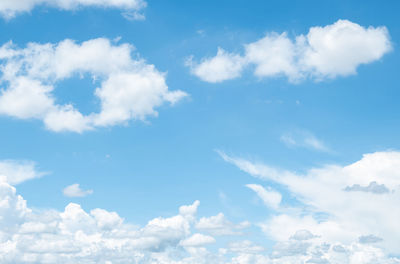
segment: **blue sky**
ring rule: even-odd
[[[343,177],[343,189],[356,184],[366,187],[372,182],[383,184],[393,192],[388,199],[388,209],[398,198],[400,178],[396,168],[400,167],[399,149],[400,116],[397,85],[399,63],[398,44],[400,40],[399,3],[383,4],[376,1],[148,1],[146,7],[128,6],[138,0],[99,1],[104,3],[102,7],[75,0],[76,6],[51,5],[44,0],[26,12],[11,1],[0,6],[1,95],[2,97],[20,76],[30,79],[25,92],[32,88],[34,79],[52,87],[53,106],[36,115],[32,114],[41,104],[34,106],[21,116],[15,100],[0,103],[0,160],[5,164],[11,160],[16,167],[31,164],[33,179],[15,184],[10,180],[17,168],[0,171],[27,202],[29,208],[62,212],[69,203],[77,203],[87,212],[99,207],[117,213],[127,223],[148,227],[148,221],[161,216],[163,220],[175,216],[180,206],[200,201],[196,218],[210,217],[222,212],[229,221],[236,224],[247,222],[251,227],[227,226],[235,231],[233,236],[219,236],[205,228],[196,228],[200,220],[191,221],[193,232],[168,245],[164,253],[173,260],[169,251],[176,250],[191,255],[191,260],[180,259],[181,263],[212,263],[199,250],[205,248],[214,255],[222,248],[229,252],[217,263],[281,263],[269,255],[282,249],[281,243],[291,243],[293,234],[284,242],[284,236],[276,235],[282,214],[300,224],[299,230],[306,230],[333,245],[338,242],[366,255],[383,251],[381,263],[399,263],[390,257],[400,255],[400,251],[394,249],[397,235],[385,238],[392,223],[378,223],[386,227],[376,231],[374,225],[361,223],[354,241],[347,237],[334,239],[322,224],[331,221],[346,231],[354,222],[347,221],[349,215],[342,215],[312,199],[323,199],[291,184],[301,178],[325,183],[325,174]],[[153,106],[158,115],[146,112],[143,117],[134,116],[143,109],[132,110],[135,94],[125,106],[130,117],[110,121],[101,115],[86,122],[88,129],[58,128],[45,121],[50,114],[60,114],[52,122],[69,122],[58,112],[62,105],[70,104],[85,116],[105,110],[99,97],[93,94],[110,77],[119,75],[108,61],[120,63],[107,55],[124,47],[130,51],[121,55],[121,60],[130,60],[127,67],[122,62],[119,70],[142,78],[159,78],[169,87],[161,93],[161,102]],[[287,34],[281,38],[292,43],[295,48],[315,48],[296,44],[295,37],[308,35],[310,27],[325,29],[339,20],[348,21],[343,27],[357,26],[353,33],[332,38],[333,45],[338,44],[337,54],[321,59],[323,62],[306,61],[309,58],[301,52],[295,56],[294,66],[286,72],[255,74],[264,61],[260,52],[253,59],[244,48],[266,37],[273,42],[277,39],[271,32]],[[58,44],[69,38],[78,51],[86,42],[100,38],[108,43],[98,59],[89,60],[63,76],[63,64],[75,53],[47,60],[43,53],[6,57],[1,52],[24,51],[29,53],[27,43],[52,43],[56,55]],[[24,61],[26,68],[39,66],[39,73],[25,73],[26,69],[6,80],[5,67],[32,57],[32,61]],[[256,253],[243,250],[237,253],[227,244],[247,240],[266,248]],[[256,184],[263,187],[266,193],[279,193],[282,200],[273,208],[274,201],[245,185]],[[182,242],[195,233],[207,234],[209,244],[199,242],[193,247]],[[176,263],[156,261],[151,250],[143,250],[149,259],[134,260],[129,257],[120,263]],[[231,66],[232,59],[241,70],[214,82],[207,78],[214,78]],[[400,214],[390,210],[369,215],[373,220],[384,216],[395,221]],[[377,263],[377,257],[365,257],[364,262],[352,262],[350,248],[345,263]],[[120,259],[96,255],[97,263],[119,263]],[[213,58],[218,58],[217,49],[223,48],[227,60],[215,66]],[[282,263],[300,263],[297,255],[283,254]],[[6,263],[26,263],[18,258],[29,251],[13,253],[16,257],[2,260]],[[307,247],[301,258],[302,264],[314,258]],[[296,217],[311,216],[317,223],[307,225]],[[354,175],[368,174],[369,179],[354,176],[349,166],[366,168],[354,173]],[[81,186],[69,195],[62,191],[73,183]],[[375,236],[384,242],[363,243],[365,236]],[[95,41],[92,47],[82,52],[81,57],[104,44]],[[232,258],[230,253],[249,256],[249,262]],[[327,253],[320,258],[336,263],[337,259]],[[195,70],[204,65],[212,69],[203,74]],[[347,65],[354,63],[355,71],[341,72]],[[125,13],[140,14],[139,19],[127,19]],[[71,259],[71,263],[90,263],[87,259]],[[367,215],[361,208],[358,221]],[[117,94],[110,80],[110,93]],[[45,262],[36,252],[36,262]],[[51,72],[43,78],[40,74],[47,70]],[[374,194],[359,199],[374,199]],[[275,222],[277,230],[268,230]],[[103,65],[87,65],[94,61]],[[153,96],[143,88],[145,96]],[[176,102],[167,96],[176,95]],[[277,179],[269,169],[280,175]],[[325,172],[313,172],[316,167]],[[272,62],[273,69],[281,67]],[[61,70],[52,71],[58,64]],[[309,242],[314,246],[322,241]],[[93,82],[93,75],[101,76]],[[323,67],[331,67],[329,73]]]

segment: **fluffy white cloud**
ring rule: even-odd
[[[157,116],[158,112],[154,109],[166,102],[174,104],[187,95],[181,91],[169,91],[165,81],[165,75],[157,71],[153,65],[147,64],[143,59],[134,59],[132,55],[134,48],[128,44],[114,45],[107,39],[101,38],[87,41],[80,44],[68,39],[56,44],[45,44],[29,43],[26,48],[22,49],[17,48],[10,42],[0,47],[1,76],[0,83],[3,87],[0,92],[0,114],[6,115],[22,119],[28,119],[33,118],[42,120],[47,128],[53,131],[71,131],[80,133],[98,127],[109,126],[126,123],[130,120],[145,120],[147,116]],[[52,93],[58,83],[66,79],[79,75],[83,76],[87,75],[92,77],[97,87],[94,94],[99,100],[101,109],[99,113],[84,115],[71,103],[63,104],[57,104],[57,100]]]
[[[225,52],[223,49],[219,48],[216,56],[211,58],[204,58],[200,64],[193,62],[192,57],[186,61],[186,65],[191,68],[191,73],[195,75],[204,81],[212,83],[216,83],[235,78],[240,76],[241,72],[247,62],[243,58],[238,55]]]
[[[297,82],[306,78],[311,78],[317,80],[355,74],[358,66],[378,60],[392,49],[388,31],[385,27],[363,27],[347,20],[339,20],[333,24],[323,27],[311,27],[307,35],[296,36],[293,40],[288,37],[286,33],[279,34],[275,33],[269,33],[262,39],[245,45],[244,55],[228,53],[219,48],[216,57],[203,59],[200,63],[193,63],[189,64],[192,74],[207,82],[218,82],[239,77],[245,66],[255,66],[254,75],[267,78],[281,76],[285,76],[292,82]]]
[[[247,184],[246,187],[247,187],[255,192],[267,207],[270,207],[274,209],[278,209],[282,199],[282,195],[278,192],[275,191],[270,188],[267,191],[263,186],[256,184]]]
[[[84,197],[93,193],[93,190],[85,190],[81,189],[79,184],[76,183],[68,186],[63,189],[63,194],[68,197]]]
[[[11,184],[15,185],[23,182],[29,180],[41,177],[47,174],[46,172],[42,172],[38,171],[34,162],[30,161],[8,160],[0,161],[0,178],[5,178],[5,180]]]
[[[310,170],[303,175],[288,171],[276,169],[260,163],[255,163],[239,158],[231,157],[221,152],[222,157],[227,161],[234,164],[244,171],[258,178],[277,183],[287,188],[291,196],[295,197],[302,204],[295,210],[283,213],[278,212],[264,223],[260,225],[266,234],[273,239],[279,241],[285,241],[299,230],[308,230],[328,243],[338,243],[349,245],[360,238],[373,236],[379,238],[373,246],[382,249],[385,253],[400,254],[398,247],[400,232],[396,227],[400,218],[400,211],[398,207],[400,200],[400,153],[392,151],[378,152],[364,155],[361,160],[347,166],[340,166],[328,165],[324,167]],[[370,191],[383,186],[390,191],[387,192]],[[349,186],[357,186],[356,190],[345,190]]]
[[[0,15],[6,19],[10,19],[14,17],[19,14],[29,12],[37,6],[45,6],[57,8],[61,10],[67,10],[69,11],[87,7],[110,8],[124,10],[124,14],[127,18],[136,19],[142,19],[145,17],[138,12],[147,6],[145,0],[17,0],[19,1],[11,0],[2,0],[0,3]]]

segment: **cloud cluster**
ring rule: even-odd
[[[132,58],[134,48],[128,44],[115,45],[107,39],[100,38],[78,43],[68,39],[56,44],[47,44],[29,43],[25,49],[19,49],[10,42],[0,47],[0,85],[3,87],[0,92],[0,114],[6,115],[21,119],[37,119],[42,120],[48,129],[56,132],[65,131],[81,132],[99,127],[110,126],[125,123],[132,119],[145,120],[147,116],[157,116],[156,108],[167,102],[173,105],[187,95],[182,91],[169,91],[165,81],[165,75],[157,71],[154,65],[146,64],[145,60]],[[93,78],[94,84],[99,85],[95,90],[94,94],[100,102],[100,112],[83,115],[72,103],[64,104],[58,104],[52,92],[57,84],[66,79],[78,76],[89,76]]]
[[[364,214],[360,220],[360,211],[368,210],[366,206],[360,205],[355,197],[351,199],[354,218],[344,222],[342,215],[334,214],[335,210],[326,210],[331,216],[326,220],[317,220],[313,214],[278,214],[258,226],[271,238],[278,242],[271,248],[260,245],[250,240],[244,240],[239,237],[247,235],[241,231],[251,225],[247,221],[236,224],[231,222],[221,213],[214,216],[197,218],[196,213],[201,202],[195,200],[194,204],[181,206],[177,215],[169,217],[157,217],[140,226],[128,223],[116,213],[101,209],[83,210],[79,204],[73,203],[68,204],[63,211],[30,209],[26,202],[4,178],[0,178],[0,263],[6,263],[143,263],[166,264],[275,264],[294,263],[371,264],[375,263],[390,264],[400,264],[400,259],[388,256],[384,248],[385,242],[393,243],[392,252],[398,254],[395,243],[398,238],[397,229],[393,229],[393,225],[387,226],[388,222],[398,223],[397,211],[389,213],[385,211],[390,220],[382,221],[381,211],[372,202],[370,210],[377,211],[369,218]],[[366,176],[364,183],[382,172],[382,182],[391,187],[397,184],[397,175],[388,175],[389,170],[396,171],[400,158],[400,153],[376,153],[365,157],[359,162],[343,168],[336,168],[347,174],[336,179],[320,171],[312,171],[316,186],[322,187],[325,180],[336,183],[341,182],[348,177],[344,184],[356,181],[363,185],[362,179]],[[292,191],[302,202],[309,201],[308,205],[312,204],[312,198],[316,195],[317,189],[307,197],[300,198],[301,190],[310,188],[310,176],[301,177],[290,173],[299,191]],[[250,170],[255,175],[268,179],[261,166],[256,164]],[[369,170],[372,165],[387,163],[373,171],[368,175],[358,175]],[[349,241],[343,231],[350,231],[345,227],[354,228],[352,220],[361,226],[349,233]],[[248,185],[263,197],[263,187],[256,185]],[[352,198],[336,196],[344,211],[348,211],[342,200]],[[280,199],[272,198],[276,207],[280,206]],[[286,184],[286,175],[282,180],[291,190],[295,187]],[[357,194],[374,195],[366,192],[353,192]],[[391,203],[391,197],[386,196],[386,202]],[[218,236],[233,236],[220,240]],[[369,195],[361,197],[369,202]],[[342,184],[332,184],[334,191],[337,186]],[[248,172],[249,168],[240,167]],[[378,194],[379,197],[390,194]],[[314,204],[315,209],[322,208]],[[351,193],[342,190],[337,192]],[[267,195],[267,201],[272,200]],[[343,216],[350,216],[347,212]]]
[[[297,230],[307,230],[317,236],[320,240],[330,244],[339,243],[343,245],[351,246],[353,242],[361,242],[357,247],[372,247],[367,241],[374,241],[373,248],[381,248],[383,252],[390,254],[400,254],[398,246],[400,234],[400,230],[396,228],[400,219],[400,211],[398,207],[400,200],[400,153],[392,151],[378,152],[364,155],[361,160],[347,166],[328,165],[321,168],[312,169],[303,175],[293,172],[274,168],[264,164],[229,156],[220,152],[223,159],[235,165],[246,173],[265,181],[281,185],[283,189],[287,189],[287,198],[295,197],[299,203],[299,206],[287,205],[283,206],[278,210],[265,222],[260,225],[264,232],[272,239],[278,241],[287,241]]]
[[[0,3],[0,14],[3,18],[8,19],[14,18],[16,15],[32,11],[36,6],[45,6],[57,8],[61,10],[66,10],[68,11],[75,10],[86,7],[109,8],[124,10],[124,16],[130,19],[142,19],[145,17],[138,12],[147,6],[145,0],[17,0],[2,0]]]
[[[307,35],[298,35],[293,40],[288,37],[287,33],[268,33],[263,39],[244,45],[244,55],[229,53],[218,47],[217,56],[203,59],[198,64],[191,59],[186,63],[191,69],[192,74],[207,82],[216,83],[240,77],[243,70],[251,65],[257,77],[266,78],[281,76],[287,77],[290,82],[297,82],[307,78],[319,80],[355,74],[358,66],[378,60],[392,48],[387,27],[363,27],[347,20],[339,20],[333,24],[323,27],[311,27]]]

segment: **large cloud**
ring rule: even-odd
[[[296,36],[293,40],[288,37],[287,33],[269,33],[262,39],[245,45],[244,55],[225,52],[219,48],[216,56],[202,59],[201,63],[190,62],[191,72],[204,81],[214,83],[232,79],[239,77],[246,66],[254,66],[254,74],[259,77],[266,78],[285,76],[292,82],[297,82],[306,78],[311,78],[317,80],[355,74],[358,66],[378,60],[392,48],[387,27],[363,27],[347,20],[339,20],[335,23],[324,27],[311,27],[307,35]]]
[[[10,42],[0,47],[1,76],[0,83],[3,87],[0,93],[0,114],[6,115],[22,119],[28,119],[33,118],[42,120],[47,128],[54,131],[66,131],[81,132],[101,126],[110,126],[124,123],[132,119],[145,120],[147,116],[157,116],[156,108],[166,102],[174,104],[187,95],[181,91],[169,91],[165,81],[165,75],[157,71],[153,65],[147,64],[143,59],[134,59],[132,55],[134,48],[128,44],[114,45],[107,39],[101,38],[87,41],[79,44],[68,39],[56,44],[47,44],[29,43],[25,49],[19,49]],[[71,104],[57,104],[57,100],[52,93],[58,83],[66,79],[79,75],[83,76],[88,75],[92,77],[95,84],[100,86],[96,88],[94,94],[100,101],[101,112],[84,115]]]
[[[145,17],[138,12],[146,6],[146,2],[143,0],[2,0],[0,3],[0,15],[6,19],[10,19],[21,13],[29,12],[35,8],[35,6],[45,6],[54,7],[63,10],[76,10],[80,8],[87,7],[111,8],[124,10],[124,16],[130,19],[142,19]]]
[[[232,157],[220,152],[221,156],[227,161],[234,164],[244,171],[258,178],[279,184],[288,190],[290,197],[294,197],[300,202],[300,206],[289,209],[281,208],[261,226],[267,235],[276,241],[285,241],[293,235],[297,230],[307,230],[329,243],[338,243],[349,245],[355,241],[366,241],[365,237],[376,237],[374,245],[387,253],[400,254],[399,245],[400,231],[397,227],[400,220],[400,211],[398,207],[400,200],[400,152],[389,151],[363,155],[361,160],[347,166],[337,166],[331,165],[316,169],[311,169],[304,175],[293,172],[273,168],[269,166],[239,158]]]

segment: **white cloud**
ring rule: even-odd
[[[256,184],[247,184],[246,187],[247,187],[255,192],[263,202],[266,206],[274,209],[278,209],[282,199],[282,195],[278,192],[275,191],[271,189],[266,190],[265,188],[260,185]]]
[[[79,184],[76,183],[68,186],[63,189],[63,194],[68,197],[84,197],[93,193],[93,190],[83,190],[81,189]]]
[[[277,183],[288,189],[290,195],[298,200],[302,204],[292,212],[274,215],[261,225],[265,233],[271,238],[278,241],[285,241],[299,230],[307,230],[329,243],[339,243],[348,245],[362,237],[372,235],[382,239],[375,246],[383,249],[385,253],[400,254],[397,246],[400,235],[397,225],[400,218],[400,211],[398,207],[400,200],[400,153],[392,151],[378,152],[364,155],[361,160],[346,166],[329,165],[316,169],[312,169],[303,175],[288,171],[276,169],[260,163],[255,163],[239,158],[231,157],[221,152],[222,157],[227,161],[237,166],[242,170],[258,178]],[[353,191],[345,191],[346,186],[371,186],[370,182],[375,182],[379,185],[383,185],[391,191],[387,192]]]
[[[101,38],[91,40],[78,44],[68,39],[56,44],[45,44],[29,43],[25,49],[18,49],[10,42],[0,47],[0,57],[2,77],[0,83],[4,86],[0,93],[0,114],[6,115],[22,119],[28,119],[35,118],[43,121],[47,129],[58,132],[65,131],[81,132],[99,127],[110,126],[126,123],[130,120],[144,120],[149,116],[157,116],[158,112],[154,109],[165,103],[174,104],[187,95],[182,91],[169,91],[165,81],[165,74],[161,73],[152,65],[148,64],[142,59],[135,59],[131,56],[135,48],[128,44],[114,45],[107,39]],[[90,75],[99,87],[95,89],[94,95],[100,100],[101,112],[84,115],[71,103],[63,104],[57,104],[57,100],[52,93],[58,83],[64,80],[78,75],[82,76]]]
[[[367,64],[378,60],[392,49],[388,31],[385,27],[363,27],[347,20],[339,20],[333,24],[323,27],[311,27],[307,35],[298,35],[293,40],[288,37],[286,33],[279,34],[275,33],[269,33],[262,39],[245,45],[244,55],[228,53],[220,49],[215,57],[203,59],[200,63],[194,63],[190,64],[192,74],[207,82],[218,82],[239,77],[245,66],[255,66],[254,74],[259,77],[267,78],[285,76],[292,82],[298,82],[306,78],[318,80],[356,74],[357,67],[363,64]]]
[[[17,0],[19,1],[11,0],[2,0],[0,3],[0,15],[6,19],[10,19],[22,13],[30,12],[37,6],[44,6],[57,8],[61,10],[68,10],[66,11],[76,10],[87,7],[107,8],[118,9],[123,10],[126,17],[132,19],[143,19],[143,15],[139,13],[142,9],[146,7],[146,2],[142,0]]]
[[[195,75],[204,81],[212,83],[216,83],[235,78],[240,77],[242,70],[246,63],[242,57],[238,55],[225,52],[223,49],[219,48],[216,56],[211,58],[207,58],[203,59],[201,63],[198,64],[192,61],[192,58],[190,58],[186,61],[186,65],[191,68],[191,73]]]
[[[31,161],[9,160],[0,161],[0,178],[4,177],[7,182],[14,185],[21,183],[25,181],[41,177],[47,174],[46,172],[41,172],[37,170],[35,163]]]
[[[305,131],[295,131],[295,132],[283,134],[280,138],[282,142],[286,144],[289,147],[302,147],[319,151],[325,152],[329,152],[330,150],[323,141],[314,136],[312,133]]]

